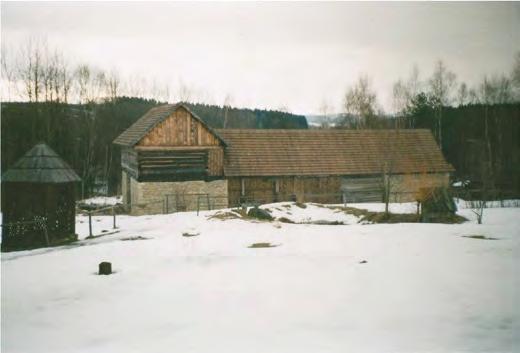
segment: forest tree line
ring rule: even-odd
[[[29,40],[15,50],[2,52],[2,109],[2,171],[7,168],[36,142],[45,141],[69,162],[83,179],[82,195],[88,196],[95,192],[97,183],[108,185],[108,194],[117,193],[120,182],[120,163],[118,149],[112,145],[112,140],[152,107],[162,102],[183,101],[188,102],[204,101],[204,96],[183,83],[175,93],[168,86],[140,78],[123,78],[114,70],[104,70],[85,64],[71,65],[60,51],[47,45],[45,41]],[[390,128],[395,129],[426,128],[431,130],[447,159],[457,170],[455,177],[488,184],[489,188],[501,188],[520,193],[519,151],[520,115],[520,52],[510,73],[483,77],[478,85],[470,87],[463,82],[457,82],[457,76],[440,60],[436,63],[431,77],[421,78],[418,67],[413,67],[408,77],[395,82],[392,89],[393,101],[393,114],[385,113],[380,105],[368,75],[361,75],[355,83],[346,90],[342,104],[342,114],[333,122],[329,118],[332,109],[325,98],[319,110],[325,121],[322,128]],[[192,110],[211,126],[217,128],[307,128],[305,117],[282,111],[244,109],[232,108],[232,96],[227,95],[222,105],[189,103]]]

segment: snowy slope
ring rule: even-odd
[[[293,352],[514,352],[520,350],[520,260],[520,208],[486,209],[483,226],[473,221],[458,225],[422,224],[361,225],[354,222],[344,225],[293,224],[235,219],[222,220],[209,217],[216,211],[138,217],[118,216],[119,233],[83,241],[77,246],[2,254],[2,352]],[[344,217],[322,207],[287,208],[274,204],[270,209],[307,221]],[[96,276],[97,264],[105,259],[112,262],[116,273],[110,276]],[[112,217],[94,217],[94,232],[111,231]],[[87,234],[86,217],[78,217],[77,229],[83,239]],[[247,246],[260,242],[270,242],[277,247],[253,249]],[[474,235],[499,238],[495,240],[467,238]],[[462,209],[460,213],[474,220],[471,210]],[[148,239],[121,241],[138,236]],[[199,234],[186,238],[182,233]]]

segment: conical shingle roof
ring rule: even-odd
[[[48,146],[44,142],[36,145],[21,158],[8,170],[2,176],[2,182],[16,182],[39,183],[65,183],[81,181],[80,177],[75,173],[73,169]]]

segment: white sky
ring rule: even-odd
[[[31,36],[45,36],[50,44],[62,48],[73,62],[85,62],[108,70],[115,69],[125,76],[138,75],[170,84],[172,91],[182,81],[204,95],[210,103],[222,104],[227,93],[232,96],[233,105],[240,106],[274,108],[285,106],[295,113],[317,113],[322,100],[326,100],[339,111],[346,88],[362,74],[368,74],[378,94],[379,103],[387,110],[391,110],[392,84],[400,77],[408,76],[414,63],[418,65],[423,79],[430,75],[435,61],[441,59],[463,81],[470,85],[477,83],[486,74],[508,74],[513,64],[515,53],[520,50],[520,3],[256,3],[203,3],[127,2],[65,3],[61,2],[11,3],[1,1],[1,35],[3,43],[13,46]]]

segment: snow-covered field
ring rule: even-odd
[[[137,217],[117,216],[119,232],[80,242],[74,246],[2,254],[2,326],[1,349],[3,353],[62,352],[361,352],[520,352],[520,208],[494,208],[485,210],[483,225],[477,225],[470,208],[459,211],[471,221],[456,225],[430,224],[394,224],[360,225],[352,215],[315,205],[301,208],[289,203],[266,205],[272,212],[304,224],[211,218],[220,211]],[[94,233],[112,232],[112,217],[95,216]],[[110,276],[95,275],[100,261],[111,261],[116,273]],[[88,233],[87,218],[78,215],[77,230],[83,239]],[[391,205],[401,212],[415,212],[415,204]],[[347,225],[317,225],[308,223],[319,220],[340,221]],[[252,243],[270,243],[277,246],[269,248],[248,248]],[[357,205],[372,210],[383,209],[381,204]],[[482,236],[498,240],[470,238],[466,236]]]

